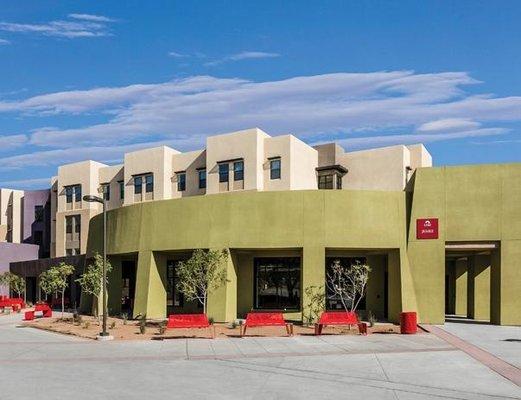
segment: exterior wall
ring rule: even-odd
[[[291,171],[290,186],[290,190],[306,190],[317,189],[317,179],[315,170],[318,166],[318,152],[314,149],[294,136],[290,136],[291,153],[290,162],[290,173]]]
[[[291,180],[293,164],[292,161],[292,150],[291,135],[285,135],[266,139],[265,142],[263,170],[263,181],[264,183],[263,190],[267,191],[278,190],[291,190]],[[281,175],[280,179],[270,179],[270,158],[276,158],[279,157],[281,162]]]
[[[155,148],[145,149],[125,154],[124,163],[125,205],[134,204],[134,176],[148,173],[152,173],[154,177],[154,187],[152,200],[160,200],[172,198],[172,185],[171,181],[172,173],[172,156],[179,153],[175,150],[165,146]],[[145,195],[144,188],[143,186],[143,195]]]
[[[417,144],[406,146],[409,151],[410,155],[410,167],[414,170],[418,168],[425,167],[432,167],[432,157],[426,149],[423,144]]]
[[[488,321],[490,318],[490,278],[491,258],[487,255],[477,255],[472,257],[469,265],[468,294],[468,300],[469,304],[468,313],[468,317],[477,320],[484,320]]]
[[[36,245],[28,244],[12,243],[0,242],[0,274],[4,272],[9,271],[9,266],[11,262],[15,262],[29,260],[37,259],[39,247]],[[0,285],[0,294],[4,295],[8,294],[7,288],[1,287]]]
[[[455,274],[455,314],[461,316],[468,316],[468,260],[465,258],[461,258],[456,260],[454,264]]]
[[[39,252],[39,257],[48,257],[50,254],[50,244],[51,240],[50,223],[51,219],[50,190],[38,190],[34,191],[25,191],[22,204],[23,204],[23,230],[22,239],[23,243],[36,244],[35,232],[42,232],[42,241]],[[36,221],[35,209],[37,205],[43,208],[42,221]]]
[[[207,142],[206,156],[207,160],[207,194],[219,193],[223,191],[233,191],[233,174],[230,169],[230,178],[229,182],[230,186],[228,190],[223,190],[219,184],[218,163],[223,161],[240,159],[244,159],[244,190],[262,190],[264,177],[263,169],[264,159],[264,139],[269,138],[269,135],[257,128],[226,134],[208,137]],[[234,163],[230,163],[231,169]]]
[[[186,153],[174,154],[172,158],[172,186],[171,190],[172,194],[172,198],[177,198],[198,195],[204,195],[207,189],[199,188],[199,178],[198,171],[201,169],[206,168],[206,150],[200,150]],[[183,171],[186,173],[186,191],[177,191],[177,178],[176,173]]]
[[[23,223],[22,200],[24,192],[19,190],[5,189],[0,189],[0,241],[8,241],[12,243],[21,243],[23,234]]]
[[[124,180],[124,169],[123,165],[112,166],[104,167],[99,169],[99,185],[108,184],[110,188],[110,198],[107,204],[107,209],[111,209],[123,206],[124,201],[120,196],[120,191],[119,182]],[[101,196],[101,193],[98,192],[97,196]]]

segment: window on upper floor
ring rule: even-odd
[[[238,161],[234,162],[234,181],[239,181],[244,179],[244,163],[241,159],[241,161]]]
[[[274,180],[275,179],[280,179],[281,177],[281,162],[280,158],[275,158],[270,160],[270,179]]]
[[[186,173],[182,172],[183,173],[177,173],[177,190],[180,191],[185,191],[186,189]]]
[[[334,179],[333,181],[334,175],[319,175],[318,178],[318,189],[334,189],[333,185]]]
[[[82,201],[82,189],[81,185],[76,185],[74,186],[74,190],[75,202],[77,203]]]
[[[67,186],[66,188],[65,186],[66,202],[68,203],[72,203],[73,199],[73,187],[71,186]]]
[[[120,200],[124,200],[125,190],[125,186],[123,181],[118,181],[119,188],[119,192]]]
[[[140,194],[142,193],[143,177],[141,176],[135,176],[134,179],[134,193],[136,194]]]
[[[101,186],[101,190],[103,195],[103,199],[107,201],[110,201],[110,184],[108,183],[106,184],[102,184]]]
[[[336,189],[341,190],[342,188],[342,176],[338,174],[337,174],[336,178],[337,182],[337,186]]]
[[[42,205],[36,205],[34,209],[34,221],[37,222],[43,222],[44,218],[44,206]]]
[[[220,163],[219,165],[218,163],[219,173],[219,182],[228,182],[229,180],[229,164],[227,163]]]
[[[81,185],[71,185],[65,187],[66,201],[68,203],[72,203],[74,197],[74,202],[78,203],[81,202],[82,198],[82,192]]]
[[[198,171],[198,174],[199,188],[202,189],[206,188],[206,179],[207,181],[206,169],[202,169]]]
[[[145,191],[148,193],[150,193],[154,191],[154,182],[153,175],[151,174],[145,176],[145,186],[146,184]]]

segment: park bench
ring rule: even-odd
[[[254,312],[252,313],[248,313],[246,319],[245,323],[241,327],[241,337],[245,335],[248,327],[255,327],[278,326],[284,326],[289,337],[293,335],[293,324],[285,322],[282,312]]]
[[[34,320],[35,316],[35,311],[33,310],[29,310],[31,311],[26,311],[24,314],[24,319],[25,321]]]
[[[48,318],[52,317],[52,311],[51,307],[47,304],[43,303],[44,304],[40,303],[41,304],[36,304],[35,307],[34,311],[37,312],[42,312],[44,318]]]
[[[215,336],[215,326],[210,325],[209,321],[206,314],[171,314],[168,318],[167,329],[180,329],[203,328],[210,328],[211,336],[213,339]]]
[[[367,334],[366,324],[360,323],[357,315],[353,312],[337,311],[331,312],[323,312],[318,322],[319,323],[315,323],[315,335],[321,335],[324,327],[333,325],[342,326],[348,326],[349,328],[354,325],[357,325],[361,334]]]

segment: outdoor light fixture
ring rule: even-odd
[[[102,324],[102,332],[98,335],[98,340],[111,340],[112,338],[107,331],[107,289],[106,282],[107,278],[106,257],[107,240],[106,229],[106,222],[107,218],[106,213],[106,201],[104,198],[92,195],[83,195],[83,200],[87,202],[95,202],[99,203],[103,205],[103,268],[102,273],[103,277],[102,296],[103,309]]]

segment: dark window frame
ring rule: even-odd
[[[124,181],[118,181],[119,189],[120,200],[124,200],[125,194],[125,188]]]
[[[186,173],[184,172],[180,173],[177,173],[177,191],[181,192],[186,190]]]
[[[244,161],[242,160],[238,160],[240,161],[236,161],[233,163],[234,177],[234,181],[239,181],[244,180]]]
[[[82,201],[82,186],[80,185],[75,185],[74,187],[73,185],[74,193],[74,200],[77,204],[78,203]]]
[[[270,159],[270,180],[282,179],[281,178],[281,158],[272,158],[274,159]],[[277,164],[278,164],[278,168],[273,167]]]
[[[34,208],[34,222],[43,222],[44,220],[45,209],[43,205],[35,205]]]
[[[301,311],[302,307],[302,262],[301,257],[255,257],[253,261],[254,265],[253,278],[253,308],[256,310],[279,310],[297,312]],[[282,264],[282,268],[297,267],[298,269],[298,279],[295,285],[298,290],[298,296],[297,300],[298,304],[294,305],[287,305],[285,306],[280,303],[281,298],[277,298],[277,307],[264,307],[259,304],[259,299],[258,286],[259,276],[258,278],[259,270],[263,267],[267,267],[268,265],[262,265],[263,263]],[[289,275],[289,268],[288,273]]]
[[[219,176],[219,183],[222,183],[229,182],[229,163],[220,163],[218,164],[219,172],[218,170]]]
[[[135,176],[134,179],[134,194],[142,194],[143,190],[143,176]]]
[[[206,189],[207,182],[207,178],[206,169],[200,169],[202,170],[198,170],[198,185],[199,189]],[[201,178],[204,177],[203,179]]]
[[[153,174],[147,174],[149,175],[145,175],[145,192],[148,193],[153,193],[154,189],[154,178]]]
[[[318,176],[318,189],[323,190],[329,190],[334,189],[334,175],[336,174],[324,174]]]
[[[110,184],[108,183],[106,184],[102,184],[102,189],[103,199],[106,201],[110,201]]]
[[[171,297],[172,305],[168,307],[179,308],[184,307],[184,295],[177,289],[176,284],[176,280],[177,274],[176,269],[177,265],[181,260],[167,260],[167,302],[169,294]],[[176,301],[179,303],[176,305]],[[177,295],[177,300],[175,299]]]
[[[73,186],[66,186],[65,189],[66,203],[72,203],[73,201]]]

